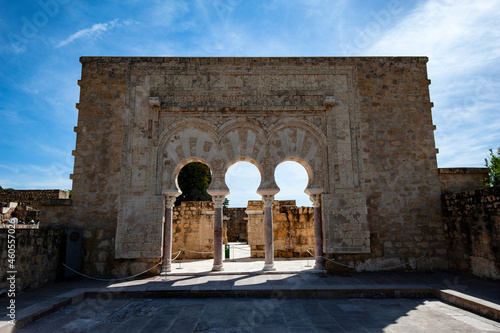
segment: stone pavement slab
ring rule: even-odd
[[[272,318],[281,325],[285,319],[287,331],[322,331],[337,327],[339,331],[355,331],[360,328],[378,330],[378,325],[384,325],[388,329],[410,315],[425,321],[425,314],[454,323],[443,327],[454,328],[458,322],[486,331],[496,326],[486,319],[468,312],[472,311],[492,319],[500,320],[500,283],[468,276],[445,273],[353,273],[338,275],[302,272],[294,274],[279,272],[274,274],[192,275],[158,276],[128,281],[93,281],[86,279],[72,280],[21,293],[16,296],[17,316],[17,328],[32,328],[43,324],[51,328],[72,330],[73,325],[99,331],[111,331],[128,327],[136,327],[135,331],[146,328],[137,322],[128,322],[138,313],[145,313],[140,321],[152,331],[168,322],[175,328],[184,325],[190,331],[192,324],[187,317],[205,318],[205,322],[198,321],[199,327],[215,327],[222,331],[230,331],[230,327],[222,326],[222,314],[229,322],[238,323],[242,313],[257,313],[255,307],[275,309],[282,311]],[[8,299],[0,299],[2,321],[0,323],[0,332],[12,330],[5,311]],[[273,325],[272,320],[265,317],[258,329],[249,324],[253,331],[258,331]],[[468,310],[451,315],[448,311],[454,311],[460,308]],[[162,320],[148,317],[148,313],[153,314]],[[455,305],[450,308],[439,300]],[[341,321],[346,315],[354,320]],[[122,317],[129,319],[119,319],[119,326],[112,323]],[[433,301],[445,305],[435,307]],[[206,304],[213,304],[213,308],[207,309]],[[298,313],[293,307],[303,310]],[[55,311],[57,318],[51,319]],[[374,320],[383,320],[382,324]],[[415,299],[421,300],[416,305]]]
[[[133,299],[112,299],[96,303],[85,300],[80,303],[70,306],[17,330],[17,332],[147,332],[321,332],[432,332],[500,332],[500,323],[475,315],[433,299],[403,299],[404,305],[398,299],[389,301],[373,299],[174,299]]]

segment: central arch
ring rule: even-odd
[[[306,168],[308,176],[308,185],[306,190],[309,195],[319,197],[323,192],[327,183],[324,178],[326,171],[326,138],[319,128],[310,122],[293,118],[277,119],[273,122],[261,122],[255,119],[231,119],[216,126],[209,121],[189,118],[171,124],[166,132],[160,138],[158,153],[157,186],[157,193],[162,193],[165,197],[166,206],[165,213],[165,223],[171,223],[172,208],[168,205],[181,193],[177,183],[177,176],[183,166],[191,162],[200,162],[209,166],[212,173],[212,181],[207,192],[211,195],[215,204],[214,237],[214,263],[213,270],[222,270],[222,206],[225,198],[230,192],[225,180],[225,175],[230,166],[240,161],[249,162],[256,166],[262,176],[257,192],[264,202],[265,240],[265,270],[274,270],[273,230],[272,209],[274,197],[280,190],[275,181],[274,173],[277,166],[284,161],[296,161]],[[164,252],[168,260],[168,253],[171,253],[171,238],[167,234],[172,227],[165,225]],[[164,273],[170,269],[165,266]]]

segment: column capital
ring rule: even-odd
[[[313,204],[313,207],[321,207],[321,194],[313,194],[311,195],[310,196],[310,200]]]
[[[165,204],[166,208],[170,208],[170,209],[174,207],[176,199],[176,197],[172,196],[165,196]]]
[[[272,209],[274,199],[274,195],[262,195],[262,200],[264,203],[264,207],[267,208],[271,207]]]
[[[211,197],[214,203],[214,208],[223,208],[224,203],[226,198],[225,195],[216,195]]]

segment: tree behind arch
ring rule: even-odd
[[[198,162],[192,162],[182,168],[178,176],[178,184],[182,194],[177,198],[176,203],[177,207],[182,201],[211,201],[212,197],[206,192],[211,182],[211,175],[210,168],[205,164]]]

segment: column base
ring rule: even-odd
[[[320,264],[321,263],[316,263],[313,268],[313,270],[317,270],[321,271],[325,270],[325,269],[322,263]]]
[[[274,264],[265,264],[263,270],[264,271],[276,271],[276,267],[275,269]]]
[[[171,272],[171,265],[163,265],[161,271],[160,276],[164,276]]]
[[[223,265],[221,264],[219,265],[213,265],[212,271],[224,271]]]

